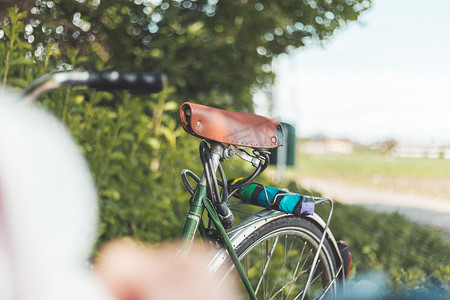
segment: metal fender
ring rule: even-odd
[[[273,220],[293,216],[290,214],[269,209],[265,209],[245,219],[234,228],[228,232],[229,237],[234,249],[246,238],[251,234],[260,228]],[[208,266],[208,271],[212,274],[216,273],[216,272],[229,257],[228,253],[226,249],[222,249],[211,254],[212,257]],[[330,242],[335,253],[339,260],[336,263],[338,267],[342,265],[343,261],[336,241],[331,231],[327,228],[327,237]],[[311,219],[322,232],[325,229],[326,223],[315,213],[312,215],[305,215],[302,217]],[[343,272],[340,272],[339,279],[344,278]]]

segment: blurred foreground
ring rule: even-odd
[[[135,300],[154,299],[224,299],[233,294],[233,289],[217,289],[217,284],[205,269],[209,261],[201,250],[195,248],[188,260],[176,260],[177,245],[171,245],[161,249],[155,249],[135,243],[111,242],[101,250],[96,263],[97,275],[87,266],[87,260],[95,240],[98,214],[96,190],[88,166],[66,128],[52,116],[11,96],[0,94],[0,274],[0,300],[99,299]]]

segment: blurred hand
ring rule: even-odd
[[[95,268],[105,282],[107,286],[119,300],[148,300],[153,299],[158,300],[181,299],[228,299],[237,293],[233,282],[231,290],[217,289],[218,282],[209,275],[206,267],[208,263],[208,256],[202,247],[194,247],[187,260],[176,259],[177,249],[176,245],[171,245],[158,248],[152,248],[131,240],[114,240],[103,247],[95,264]]]

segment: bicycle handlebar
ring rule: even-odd
[[[117,89],[136,90],[152,93],[158,93],[163,89],[164,81],[166,80],[165,75],[152,72],[140,71],[119,71],[111,70],[109,71],[104,71],[100,72],[96,71],[90,71],[87,86],[93,88],[109,90],[119,90]]]
[[[145,71],[123,71],[110,70],[106,71],[67,71],[51,73],[42,76],[36,80],[28,87],[23,92],[23,96],[28,100],[33,100],[43,93],[47,91],[67,85],[72,86],[86,86],[92,88],[107,90],[130,90],[141,91],[151,93],[159,93],[163,88],[167,77],[163,74]]]

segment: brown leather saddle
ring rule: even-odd
[[[192,135],[210,140],[233,145],[255,148],[275,148],[283,145],[284,141],[282,126],[278,121],[265,117],[249,113],[228,111],[197,104],[186,102],[180,107],[180,117],[182,125],[186,132]]]

